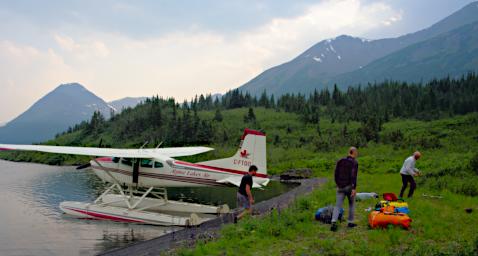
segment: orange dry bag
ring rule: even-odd
[[[369,219],[369,224],[371,228],[383,227],[387,227],[389,225],[400,226],[406,229],[408,229],[412,220],[408,215],[400,213],[393,213],[385,212],[373,211],[369,214],[368,221]]]

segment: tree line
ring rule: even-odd
[[[244,118],[244,122],[255,122],[254,107],[263,107],[298,114],[304,123],[316,124],[320,134],[320,119],[325,116],[334,122],[358,121],[362,123],[361,133],[364,141],[378,140],[378,133],[381,129],[381,125],[393,118],[414,118],[422,120],[432,120],[442,117],[478,111],[478,77],[474,72],[457,79],[447,78],[433,80],[425,84],[390,81],[362,86],[350,87],[345,91],[340,91],[336,85],[331,89],[316,90],[308,95],[302,94],[286,94],[276,98],[265,91],[258,97],[237,89],[229,91],[221,97],[213,97],[209,95],[199,95],[190,100],[179,103],[173,98],[163,98],[156,96],[149,98],[134,108],[128,108],[117,114],[113,114],[109,121],[96,111],[91,119],[68,129],[62,134],[81,132],[83,137],[95,137],[105,133],[112,138],[111,144],[141,144],[146,141],[157,144],[163,142],[168,146],[211,144],[215,134],[213,122],[223,122],[221,110],[239,108],[250,108]],[[214,111],[213,119],[199,118],[198,111]],[[344,134],[350,133],[344,125]]]
[[[391,118],[414,118],[422,120],[429,120],[436,119],[444,115],[449,116],[478,111],[478,76],[474,73],[470,73],[458,79],[446,78],[439,80],[435,79],[425,84],[393,81],[386,81],[381,83],[369,84],[365,86],[350,87],[345,91],[339,90],[336,84],[331,91],[327,88],[315,91],[308,95],[302,94],[284,94],[274,101],[274,94],[268,97],[265,90],[259,98],[253,97],[248,93],[243,93],[236,89],[226,93],[214,107],[228,109],[242,107],[258,107],[273,108],[302,115],[304,121],[315,123],[319,121],[321,115],[343,122],[352,121],[358,121],[365,122],[373,116],[385,121]],[[198,105],[205,106],[201,102],[199,97]]]

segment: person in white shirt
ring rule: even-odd
[[[419,174],[419,170],[415,168],[415,164],[417,160],[421,157],[421,153],[417,151],[412,155],[405,160],[401,169],[400,172],[402,179],[402,187],[400,193],[400,198],[403,198],[403,195],[407,187],[408,183],[410,183],[410,188],[408,196],[408,198],[412,197],[415,189],[416,188],[416,184],[414,179],[413,176],[418,176]]]

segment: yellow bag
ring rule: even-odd
[[[408,209],[408,204],[407,202],[403,202],[393,201],[394,202],[389,202],[390,207],[391,206],[395,206],[393,207],[398,208],[407,207]]]
[[[389,205],[392,206],[394,206],[396,208],[407,207],[408,209],[408,204],[407,202],[403,202],[393,201],[393,202],[383,200],[379,202],[381,203],[380,204],[383,206],[381,207]]]

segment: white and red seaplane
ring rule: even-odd
[[[264,133],[246,128],[241,138],[240,147],[236,154],[229,158],[193,163],[173,159],[173,157],[189,156],[214,150],[207,147],[192,147],[123,149],[34,145],[20,145],[0,144],[0,150],[23,150],[53,153],[84,155],[95,157],[102,156],[91,160],[89,166],[100,179],[111,184],[93,203],[67,201],[60,203],[61,210],[67,214],[87,218],[105,219],[118,221],[162,225],[174,225],[183,226],[198,225],[209,219],[207,214],[217,214],[230,212],[228,205],[216,206],[190,203],[168,200],[166,187],[175,187],[234,186],[239,186],[242,177],[248,170],[249,166],[254,165],[258,166],[258,171],[253,180],[253,187],[262,187],[268,184],[266,157],[266,138]]]

